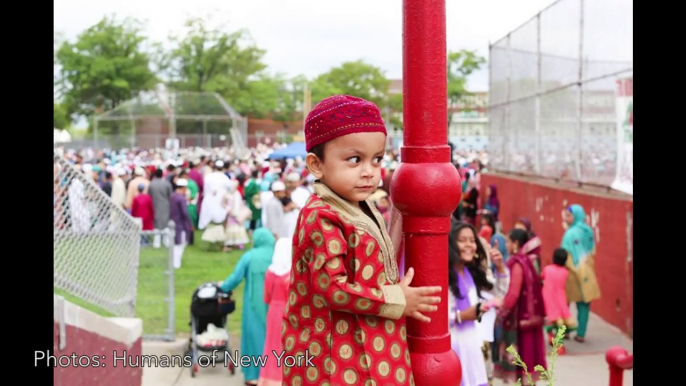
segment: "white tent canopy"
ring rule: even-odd
[[[71,136],[68,131],[55,128],[54,129],[54,143],[60,143],[71,142]]]

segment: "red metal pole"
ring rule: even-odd
[[[628,353],[622,346],[614,346],[606,351],[606,360],[609,366],[610,375],[609,386],[622,386],[623,382],[623,373],[625,370],[633,368],[633,355]]]
[[[428,315],[433,319],[429,324],[408,318],[408,341],[415,384],[419,386],[446,386],[459,385],[461,381],[461,363],[452,349],[448,327],[448,233],[450,229],[450,217],[459,202],[461,190],[459,174],[450,161],[450,150],[447,133],[447,95],[446,28],[445,0],[403,0],[403,45],[404,143],[401,149],[401,163],[393,176],[391,184],[391,196],[394,204],[403,215],[402,227],[405,239],[405,268],[413,267],[416,271],[412,286],[440,285],[442,289],[442,300],[437,312]]]

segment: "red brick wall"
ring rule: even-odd
[[[268,119],[259,119],[249,118],[248,123],[248,135],[247,146],[252,147],[256,146],[258,138],[257,138],[256,133],[261,132],[264,136],[261,140],[264,141],[264,138],[268,138],[273,142],[278,140],[277,134],[284,130],[284,125],[287,125],[287,131],[288,135],[298,135],[302,133],[303,125],[303,121],[301,120],[284,122],[279,122]]]
[[[70,325],[66,325],[66,339],[67,345],[61,352],[58,347],[59,337],[59,324],[54,322],[54,345],[51,354],[59,359],[59,356],[71,356],[73,352],[78,356],[86,356],[90,357],[97,356],[105,356],[104,360],[100,358],[100,364],[105,367],[62,367],[58,364],[54,369],[54,386],[84,386],[97,385],[101,386],[116,385],[139,386],[142,380],[143,367],[124,367],[122,361],[117,361],[117,367],[114,367],[113,355],[115,351],[118,357],[122,357],[124,349],[129,356],[139,357],[142,353],[142,343],[140,338],[130,347],[122,343]]]
[[[588,222],[595,230],[597,245],[596,270],[602,297],[591,304],[591,310],[629,335],[633,332],[633,199],[609,195],[567,189],[527,179],[491,174],[484,174],[481,179],[482,190],[490,184],[496,184],[501,207],[500,216],[505,231],[511,230],[516,219],[520,217],[528,217],[532,222],[534,232],[542,239],[543,265],[551,264],[553,250],[560,246],[564,231],[562,224],[562,212],[568,205],[579,204],[583,206],[588,217]]]
[[[169,134],[168,120],[159,118],[148,118],[137,121],[137,135],[136,142],[138,147],[147,148],[164,147],[164,141]]]
[[[297,134],[303,129],[303,121],[301,120],[284,122],[279,122],[269,119],[259,119],[249,118],[248,123],[248,134],[254,134],[259,131],[263,132],[265,135],[276,134],[282,130],[284,130],[284,125],[288,126],[287,130],[289,134]]]

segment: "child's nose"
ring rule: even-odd
[[[363,163],[361,172],[363,177],[371,177],[373,173],[373,167],[368,163]]]

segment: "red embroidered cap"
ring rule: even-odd
[[[344,135],[362,132],[381,132],[387,135],[387,131],[379,110],[375,104],[364,99],[347,95],[334,95],[319,102],[309,113],[305,121],[304,130],[306,145],[306,151],[310,151],[315,146]]]

